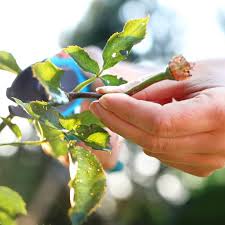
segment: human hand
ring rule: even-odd
[[[217,169],[224,167],[225,163],[225,65],[224,61],[218,60],[196,63],[192,72],[193,77],[185,81],[162,81],[155,84],[138,93],[131,97],[124,94],[106,94],[98,101],[91,103],[91,111],[95,113],[107,127],[113,131],[143,147],[145,153],[149,155],[157,158],[168,165],[197,176],[207,176]],[[101,93],[109,89],[100,88]]]

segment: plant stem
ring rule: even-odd
[[[171,75],[170,71],[168,69],[164,72],[162,72],[151,77],[146,80],[145,80],[137,85],[137,86],[132,87],[131,89],[126,92],[126,94],[131,96],[142,90],[151,85],[157,82],[167,79],[174,80],[174,79]]]
[[[102,95],[103,94],[99,94],[95,92],[86,92],[80,93],[80,92],[78,93],[74,92],[70,92],[68,95],[69,101],[71,101],[78,98],[92,98],[99,99]]]
[[[183,56],[179,55],[180,56],[175,56],[169,63],[167,68],[165,71],[158,74],[154,75],[143,81],[137,81],[137,85],[133,87],[129,90],[124,93],[131,96],[151,85],[157,82],[168,79],[169,80],[178,80],[176,81],[188,79],[191,75],[190,71],[192,70],[193,65],[186,60]],[[71,93],[73,92],[69,93],[69,99],[72,100],[78,98],[94,98],[98,99],[102,96],[101,94],[93,93]],[[77,86],[78,87],[74,89],[78,91],[79,91],[88,84],[94,81],[97,77],[91,78]]]
[[[72,91],[75,92],[80,92],[82,89],[96,80],[96,76],[92,76],[92,77],[88,79],[76,86],[74,90]]]
[[[169,79],[174,79],[171,75],[169,71],[170,70],[166,70],[166,71],[155,75],[146,80],[142,81],[144,82],[139,83],[135,86],[130,89],[130,90],[125,93],[131,96],[138,92],[151,85],[162,80]],[[95,92],[84,92],[80,93],[74,92],[70,92],[68,95],[69,101],[71,101],[78,98],[91,98],[98,99],[103,96],[103,94],[99,94]]]
[[[2,143],[0,143],[0,146],[4,146],[9,145],[19,147],[19,146],[28,145],[37,146],[42,144],[46,142],[46,140],[38,140],[36,141],[31,141],[17,142]]]
[[[7,124],[3,121],[0,125],[0,132],[5,128]],[[5,118],[10,121],[11,121],[13,117],[13,115],[10,115]]]

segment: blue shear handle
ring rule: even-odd
[[[54,56],[50,59],[53,64],[60,68],[64,70],[65,72],[64,76],[62,78],[63,90],[67,91],[67,92],[71,91],[80,83],[86,80],[87,78],[79,67],[77,63],[68,55],[64,53],[61,53]],[[75,109],[79,107],[83,100],[82,99],[78,99],[73,101],[73,103],[68,105],[68,107],[63,110],[62,115],[67,116],[73,114]],[[90,87],[86,87],[80,92],[90,92]]]

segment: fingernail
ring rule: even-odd
[[[96,92],[100,94],[103,94],[104,92],[102,88],[101,87],[97,87],[99,88],[96,88]]]
[[[95,101],[91,103],[90,107],[90,111],[96,115],[98,118],[100,114],[99,109],[100,105],[99,107],[99,101]]]

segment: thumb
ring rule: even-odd
[[[161,104],[165,104],[172,101],[174,99],[179,100],[183,100],[187,98],[192,92],[193,91],[190,84],[190,81],[178,81],[168,80],[164,80],[150,86],[135,94],[133,97],[140,100],[149,101],[155,102]]]
[[[167,80],[163,80],[152,85],[133,95],[132,97],[133,97],[139,100],[150,101],[155,102],[161,104],[165,104],[172,101],[172,99],[176,99],[179,100],[184,99],[188,95],[191,90],[187,89],[190,85],[190,81],[179,81]],[[107,86],[101,87],[96,89],[97,92],[101,94],[112,93],[126,93],[129,89],[130,91],[131,87],[135,86],[140,82],[134,81],[132,81],[122,85],[118,86]]]

